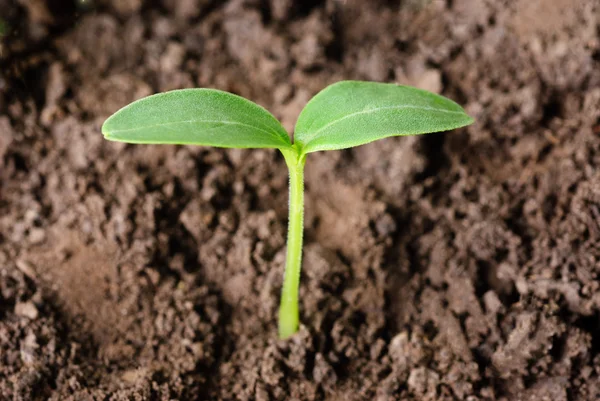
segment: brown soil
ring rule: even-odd
[[[543,1],[417,0],[394,1],[284,0],[106,0],[86,1],[0,0],[0,15],[9,26],[0,43],[0,399],[5,400],[514,400],[600,400],[600,3],[596,0]],[[306,100],[328,83],[349,78],[405,83],[444,93],[464,105],[478,122],[467,129],[424,137],[390,139],[346,151],[311,154],[307,164],[307,216],[300,333],[288,341],[276,340],[276,316],[284,259],[288,180],[283,160],[275,151],[249,151],[167,146],[135,146],[104,142],[99,130],[103,120],[122,105],[150,93],[183,87],[216,87],[248,97],[272,110],[290,129]]]

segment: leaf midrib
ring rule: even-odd
[[[141,130],[152,128],[162,127],[166,127],[179,124],[198,123],[215,123],[229,125],[235,125],[248,127],[268,134],[276,138],[280,142],[288,146],[289,146],[278,133],[271,131],[266,130],[262,128],[252,125],[234,121],[218,120],[201,120],[194,119],[190,120],[184,120],[157,124],[140,127],[140,126],[127,129],[113,130],[107,135],[132,131]]]
[[[302,145],[305,146],[317,135],[324,130],[346,119],[359,115],[364,114],[368,114],[384,110],[390,110],[397,109],[395,110],[406,109],[415,109],[433,111],[446,113],[453,114],[459,114],[464,115],[465,113],[461,111],[457,111],[435,108],[431,107],[421,106],[401,105],[403,106],[387,106],[375,108],[373,109],[363,110],[348,114],[338,119],[332,121],[310,134],[305,138],[303,138]]]

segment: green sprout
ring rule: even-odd
[[[355,81],[341,81],[327,87],[311,99],[299,115],[292,139],[276,118],[260,106],[239,96],[223,91],[202,88],[177,90],[154,95],[138,100],[123,108],[107,119],[102,128],[103,135],[109,140],[140,144],[183,144],[212,146],[226,148],[274,148],[280,150],[289,170],[289,219],[286,262],[279,314],[279,338],[286,338],[297,332],[299,323],[298,297],[302,254],[304,198],[304,168],[307,154],[312,152],[350,148],[392,136],[413,135],[445,131],[469,125],[474,121],[458,104],[444,97],[417,88],[382,83]]]
[[[1,18],[0,19],[0,37],[7,35],[9,28],[7,23]]]

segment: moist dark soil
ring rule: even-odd
[[[600,400],[600,3],[596,0],[461,0],[349,1],[233,0],[93,0],[86,1],[0,0],[0,400],[543,400]],[[136,146],[105,142],[99,130],[105,118],[130,101],[152,93],[185,87],[213,87],[243,95],[270,109],[291,132],[298,113],[308,99],[327,84],[343,79],[363,79],[413,85],[447,95],[462,104],[477,122],[468,128],[422,137],[393,138],[349,150],[310,154],[306,169],[306,242],[301,290],[301,331],[289,340],[277,340],[276,318],[284,261],[287,208],[287,173],[282,157],[273,150],[227,150],[186,146]]]

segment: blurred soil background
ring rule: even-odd
[[[596,0],[346,0],[47,0],[0,0],[0,400],[421,400],[579,401],[600,399],[600,2]],[[326,85],[341,79],[361,79],[413,85],[446,95],[463,105],[478,122],[465,129],[422,137],[393,138],[345,151],[310,154],[306,170],[306,244],[302,283],[301,332],[287,342],[276,339],[276,315],[283,269],[287,211],[287,173],[281,156],[272,150],[229,150],[176,146],[135,146],[105,142],[99,130],[105,118],[130,101],[156,92],[186,87],[211,87],[238,93],[270,109],[290,131],[305,101]]]

